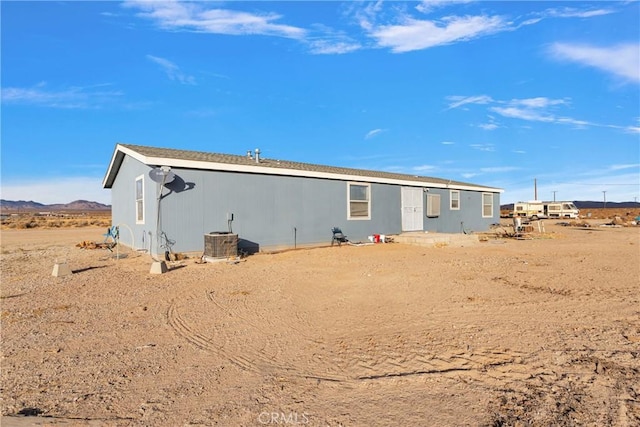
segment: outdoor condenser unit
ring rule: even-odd
[[[214,258],[224,258],[237,257],[238,251],[238,235],[226,232],[213,232],[204,235],[204,256]]]

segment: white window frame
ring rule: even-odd
[[[144,189],[145,179],[145,174],[136,177],[134,187],[134,192],[135,204],[134,213],[136,221],[136,224],[145,224],[145,193]],[[138,182],[140,182],[140,190],[141,194],[138,194]]]
[[[371,183],[353,182],[347,182],[347,220],[371,220],[371,205],[372,201],[371,192]],[[351,198],[351,186],[353,185],[362,186],[367,188],[367,200],[365,201],[356,200],[352,201]],[[367,203],[367,216],[351,216],[351,202],[362,203]]]
[[[441,214],[441,198],[440,194],[435,194],[427,193],[426,198],[426,216],[432,218],[439,217]]]
[[[492,218],[493,216],[494,197],[493,193],[482,193],[482,204],[481,202],[482,208],[482,217],[485,218]],[[491,201],[490,205],[485,205],[485,197],[487,196],[489,197]],[[485,209],[486,207],[490,207],[490,212],[492,212],[488,215],[485,214]]]
[[[450,210],[460,210],[461,208],[461,194],[460,190],[450,190]],[[457,206],[454,206],[454,201],[457,201]],[[458,196],[454,200],[454,194]]]

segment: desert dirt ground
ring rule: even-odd
[[[238,262],[196,263],[194,258],[171,263],[167,274],[150,274],[151,259],[145,254],[125,251],[119,260],[106,249],[82,250],[74,245],[85,240],[102,241],[103,228],[3,230],[1,234],[1,294],[2,352],[0,381],[2,426],[50,425],[81,426],[246,426],[279,425],[341,426],[567,426],[640,426],[640,227],[592,227],[565,227],[545,220],[545,232],[524,240],[492,237],[477,245],[425,247],[392,243],[362,246],[327,247],[251,256]],[[74,273],[63,277],[52,277],[53,264],[66,261]]]

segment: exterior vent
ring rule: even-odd
[[[212,258],[233,258],[237,257],[238,251],[238,235],[225,232],[213,232],[204,235],[204,256]]]

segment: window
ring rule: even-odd
[[[460,191],[458,190],[450,190],[450,210],[459,210],[460,208]]]
[[[426,217],[436,217],[440,216],[440,194],[427,194],[427,208]]]
[[[143,182],[144,175],[143,175],[136,178],[135,185],[136,224],[144,224],[144,180]]]
[[[482,193],[482,217],[485,218],[489,217],[493,217],[493,194],[489,193]]]
[[[371,208],[370,199],[370,184],[348,183],[348,219],[353,220],[366,220],[370,219]]]

